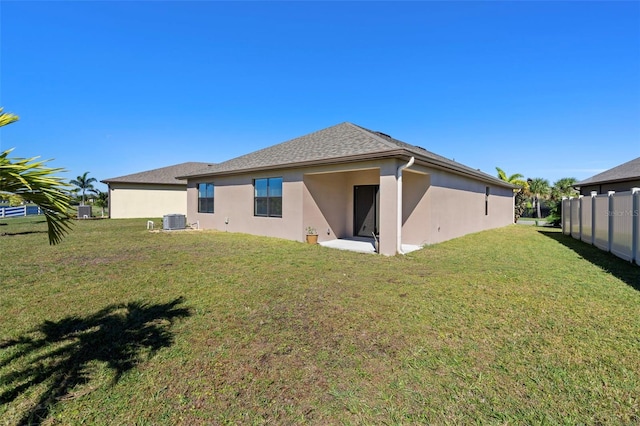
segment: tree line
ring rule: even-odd
[[[541,218],[541,204],[545,202],[550,205],[550,211],[549,218],[554,225],[560,223],[561,205],[562,197],[574,197],[580,194],[574,187],[578,179],[571,177],[560,178],[551,185],[548,180],[540,177],[524,179],[524,175],[517,173],[508,176],[501,168],[496,167],[497,173],[497,177],[503,181],[510,183],[519,188],[514,189],[515,195],[515,202],[514,220],[516,223],[525,211],[528,204],[531,204],[536,214],[536,218]]]

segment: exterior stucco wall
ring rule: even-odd
[[[402,163],[398,161],[388,161],[381,167],[380,174],[380,213],[379,252],[388,255],[394,255],[397,253],[398,219],[398,210],[397,206],[398,196],[398,186],[396,176],[397,169]]]
[[[426,192],[427,218],[427,237],[423,244],[433,244],[471,233],[508,225],[513,223],[513,193],[512,189],[497,186],[437,170],[431,170],[430,175],[430,185]],[[488,185],[490,189],[490,194],[488,198],[488,214],[485,215],[485,189]]]
[[[130,184],[121,183],[111,183],[109,186],[109,212],[111,218],[156,218],[168,214],[187,214],[187,195],[186,186],[178,185]]]
[[[403,172],[403,199],[402,240],[403,244],[422,245],[429,241],[429,229],[428,224],[431,223],[431,212],[429,195],[428,191],[430,187],[431,179],[431,175],[426,173],[425,169],[420,167],[414,167]],[[416,169],[423,173],[416,173]]]
[[[352,226],[345,208],[336,208],[336,206],[344,206],[349,204],[348,193],[348,187],[345,177],[345,173],[332,173],[328,174],[308,174],[304,176],[304,195],[303,199],[304,227],[310,226],[316,229],[318,233],[318,240],[323,241],[347,237]]]
[[[199,221],[201,228],[254,234],[303,241],[306,227],[311,226],[317,230],[320,241],[351,237],[354,233],[354,187],[358,185],[379,185],[380,207],[379,211],[380,251],[385,254],[395,254],[397,242],[397,168],[404,163],[397,160],[380,160],[345,165],[274,171],[225,177],[191,179],[188,185],[187,215],[190,223]],[[436,243],[474,232],[507,225],[513,223],[513,193],[511,189],[494,186],[476,180],[421,166],[414,166],[404,171],[402,197],[402,243],[419,245]],[[283,177],[283,218],[254,216],[254,199],[253,178]],[[215,186],[214,214],[197,213],[197,186],[198,182],[213,182]],[[489,214],[485,215],[485,186],[490,186]]]
[[[337,238],[351,238],[354,234],[354,187],[364,185],[380,185],[380,207],[379,212],[381,252],[389,254],[395,254],[396,222],[397,212],[395,206],[396,196],[395,161],[379,161],[365,163],[340,170],[330,169],[308,171],[304,176],[305,201],[303,206],[305,226],[312,226],[318,230],[319,241],[331,240]]]
[[[201,228],[246,233],[304,241],[306,227],[311,226],[317,230],[320,241],[353,236],[353,185],[379,184],[379,164],[375,162],[368,162],[353,166],[272,171],[262,174],[247,174],[225,177],[189,179],[187,194],[187,216],[190,223],[199,221]],[[254,196],[253,179],[269,177],[283,177],[283,214],[281,218],[254,216]],[[214,182],[214,213],[197,213],[197,183]]]
[[[188,221],[192,223],[199,221],[201,228],[244,233],[302,241],[304,233],[302,214],[303,184],[301,171],[286,171],[271,171],[264,173],[215,178],[202,178],[189,180],[187,191],[187,211]],[[282,217],[264,217],[254,216],[254,199],[253,178],[283,177],[283,192]],[[197,208],[198,202],[197,183],[212,182],[214,186],[214,213],[198,213]]]

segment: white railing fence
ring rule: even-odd
[[[23,205],[25,206],[11,207],[0,207],[0,218],[4,218],[24,216],[31,215],[38,215],[42,214],[40,208],[36,206],[29,206]]]
[[[611,191],[607,194],[599,194],[592,192],[590,196],[582,196],[578,198],[562,199],[562,228],[564,234],[594,245],[603,250],[608,251],[625,260],[640,264],[640,188],[634,188],[630,191],[616,193]]]

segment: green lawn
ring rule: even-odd
[[[637,424],[640,420],[640,268],[546,228],[516,226],[470,235],[403,256],[389,257],[345,252],[290,241],[219,232],[149,233],[144,220],[107,220],[75,221],[72,233],[58,246],[48,246],[43,218],[0,220],[0,244],[0,422],[7,424],[43,423],[48,424],[333,424]]]

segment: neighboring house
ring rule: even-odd
[[[591,191],[595,191],[599,194],[605,194],[611,191],[621,192],[628,191],[635,187],[640,187],[640,157],[610,169],[579,182],[574,185],[579,190],[581,195],[590,195]]]
[[[207,166],[208,163],[192,162],[184,163],[138,173],[102,180],[109,187],[109,217],[114,218],[152,218],[175,213],[187,215],[187,186],[185,181],[176,179],[177,175],[189,173]]]
[[[344,238],[379,236],[381,254],[392,255],[402,251],[402,244],[421,245],[435,243],[470,233],[511,224],[514,216],[513,186],[489,175],[388,136],[350,123],[343,123],[332,127],[180,176],[187,180],[187,213],[189,222],[199,221],[201,228],[224,230],[304,241],[306,227],[314,227],[318,232],[320,241]]]

